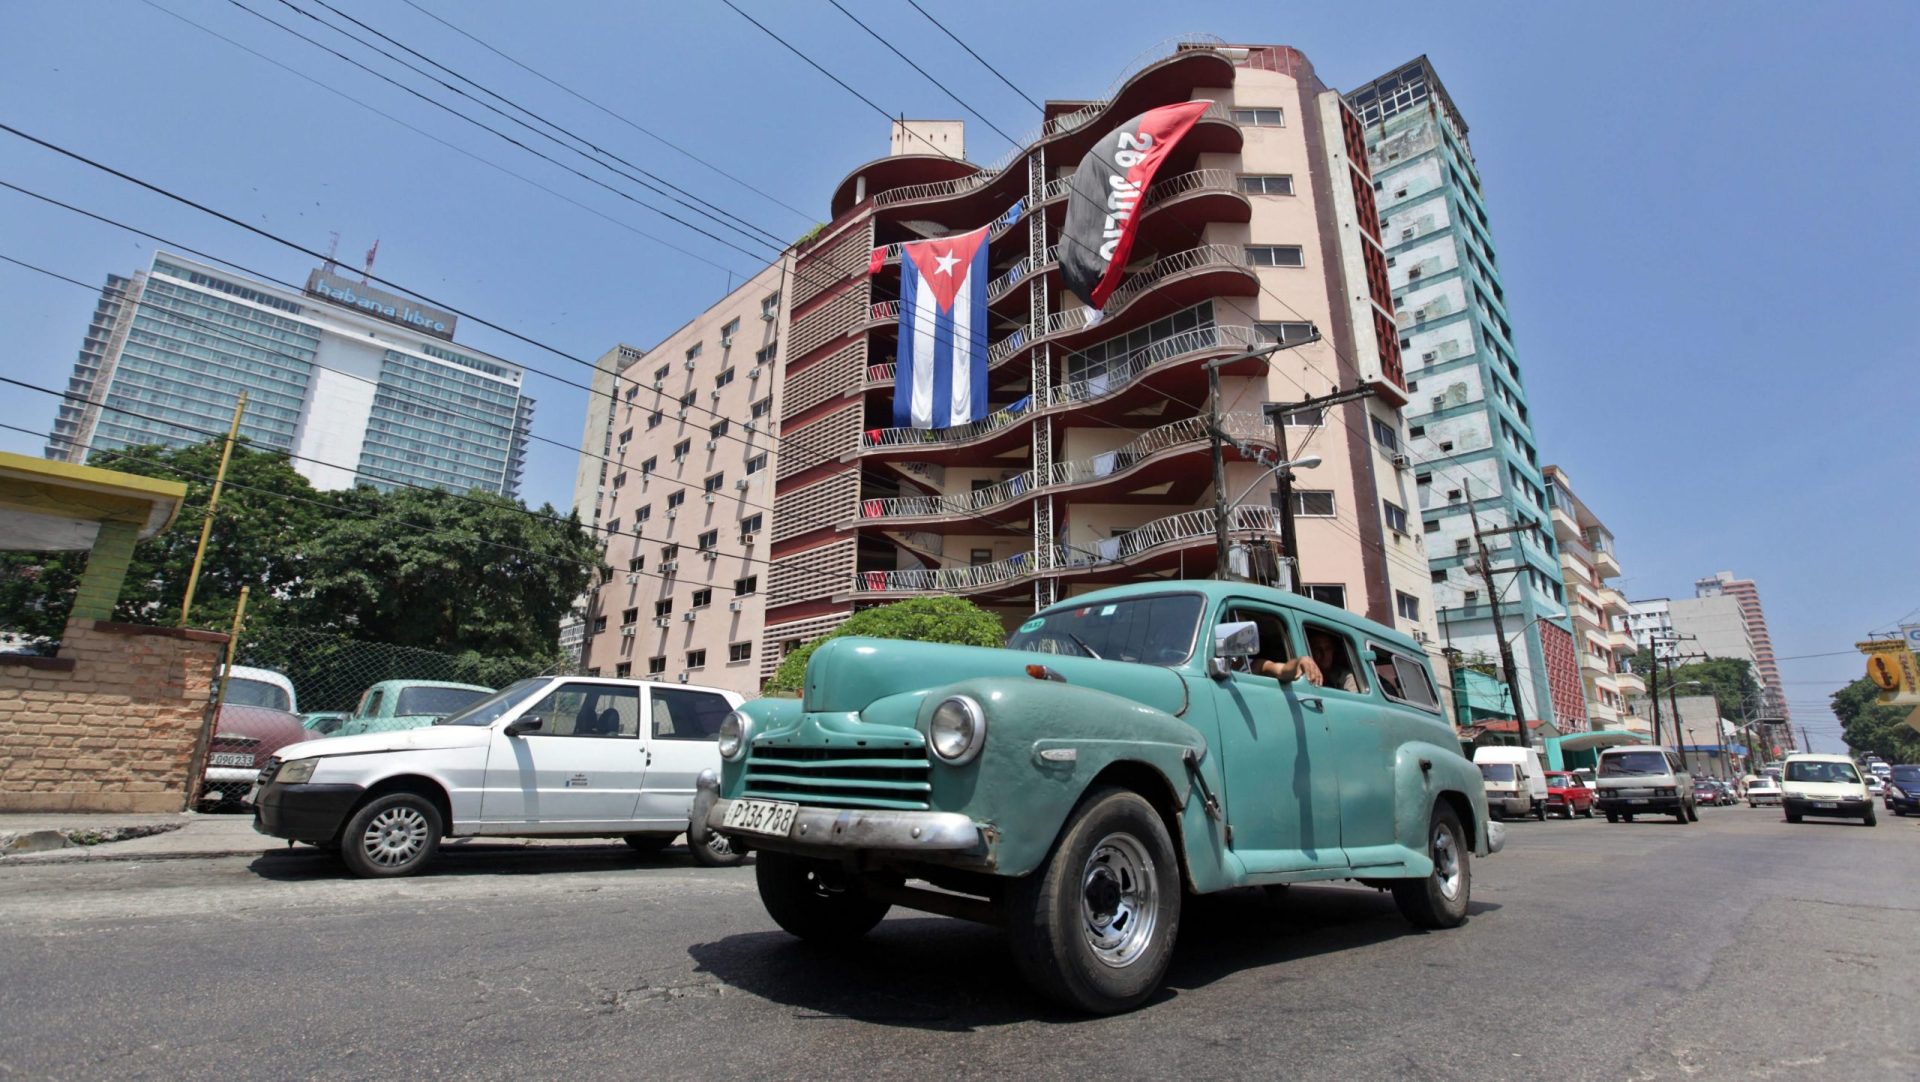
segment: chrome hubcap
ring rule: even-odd
[[[1153,863],[1144,846],[1129,834],[1117,833],[1106,836],[1094,847],[1083,868],[1081,904],[1084,936],[1094,955],[1111,968],[1125,967],[1138,959],[1152,941],[1158,918],[1158,885]]]
[[[725,857],[733,855],[734,849],[729,839],[724,835],[714,832],[710,832],[708,837],[707,846],[709,852],[716,856]]]
[[[428,840],[428,825],[425,817],[418,809],[403,806],[386,809],[374,817],[363,835],[362,843],[364,852],[373,862],[385,866],[397,866],[412,860],[422,852]]]
[[[1459,852],[1452,832],[1443,824],[1435,828],[1433,842],[1434,877],[1441,893],[1449,901],[1456,899],[1461,888],[1462,874]]]

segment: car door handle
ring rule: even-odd
[[[1320,711],[1324,711],[1324,701],[1321,697],[1307,696],[1303,696],[1298,699],[1301,706],[1305,708]]]

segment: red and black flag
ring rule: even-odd
[[[1162,161],[1213,102],[1198,99],[1148,110],[1107,134],[1085,155],[1070,183],[1065,223],[1059,243],[1059,263],[1064,285],[1096,310],[1101,309],[1119,282],[1134,242],[1139,206]]]

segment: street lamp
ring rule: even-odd
[[[1319,455],[1310,455],[1294,460],[1281,462],[1264,471],[1247,486],[1238,497],[1229,502],[1229,509],[1239,506],[1251,494],[1254,489],[1269,477],[1283,469],[1306,469],[1317,468],[1323,461]]]

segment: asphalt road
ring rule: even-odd
[[[750,869],[699,870],[682,855],[637,859],[621,847],[491,851],[471,845],[424,877],[396,882],[352,881],[328,858],[306,849],[219,860],[0,867],[0,1076],[80,1078],[426,1077],[543,1078],[583,1071],[654,1077],[1047,1077],[1609,1079],[1810,1077],[1851,1081],[1919,1078],[1920,821],[1883,817],[1879,826],[1782,822],[1777,810],[1703,809],[1700,824],[1514,823],[1506,853],[1475,863],[1475,914],[1464,928],[1426,935],[1409,930],[1384,894],[1352,886],[1296,887],[1276,902],[1255,891],[1190,901],[1167,990],[1138,1013],[1104,1020],[1063,1015],[1022,986],[992,929],[897,911],[857,950],[836,954],[801,945],[777,930],[759,907]]]

